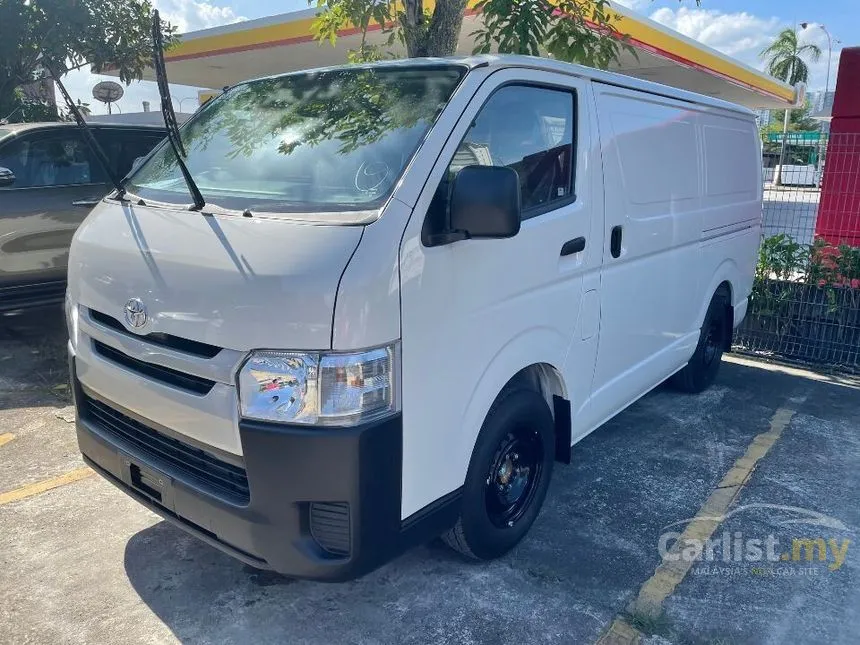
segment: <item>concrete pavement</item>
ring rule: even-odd
[[[637,628],[636,637],[651,643],[860,643],[860,552],[854,553],[860,519],[860,393],[855,382],[730,358],[724,365],[714,388],[692,397],[660,387],[575,446],[572,466],[557,466],[545,507],[528,538],[513,553],[493,563],[468,563],[436,542],[416,549],[360,580],[344,584],[298,582],[248,568],[165,523],[98,477],[88,477],[0,505],[0,642],[21,643],[594,643],[619,616]],[[62,387],[64,330],[38,321],[15,321],[0,334],[0,431],[15,437],[0,447],[0,495],[56,479],[81,467]],[[781,562],[715,562],[718,572],[705,574],[695,563],[663,601],[658,616],[631,614],[630,605],[661,563],[660,537],[683,528],[786,405],[797,407],[778,438],[754,466],[713,534],[763,540],[773,534],[791,553],[792,538],[850,540],[840,568],[830,571],[833,558]],[[818,568],[815,574],[760,572],[765,565],[787,569]],[[838,524],[785,523],[811,516],[834,519]]]

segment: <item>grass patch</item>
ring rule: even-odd
[[[671,622],[663,611],[658,616],[636,612],[627,614],[623,618],[633,627],[644,634],[650,636],[656,635],[669,639],[676,634]]]
[[[718,635],[693,635],[683,632],[662,612],[656,616],[644,613],[633,612],[622,615],[625,620],[633,627],[646,636],[658,636],[676,645],[735,645],[738,641],[729,637]]]

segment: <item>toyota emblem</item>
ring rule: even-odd
[[[136,298],[129,299],[124,308],[124,315],[126,323],[132,328],[138,329],[144,326],[148,320],[146,307],[140,299]]]

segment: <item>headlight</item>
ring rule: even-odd
[[[65,298],[65,316],[70,343],[73,350],[76,350],[78,334],[79,312],[78,306],[75,304],[67,291]]]
[[[397,410],[395,383],[398,355],[394,345],[354,353],[326,354],[295,352],[262,351],[252,352],[240,371],[238,381],[241,415],[246,418],[279,422],[324,425],[350,425],[383,417]]]

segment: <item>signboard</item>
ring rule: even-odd
[[[821,135],[821,131],[794,131],[786,133],[786,143],[790,145],[812,145],[816,144],[820,141]],[[781,143],[783,134],[780,132],[767,132],[767,140],[770,142]]]
[[[220,90],[198,90],[198,105],[202,106],[203,105],[210,100],[220,95],[223,92]]]
[[[111,103],[119,100],[123,96],[124,91],[121,85],[113,81],[102,81],[93,86],[92,94],[95,99],[105,103]]]

